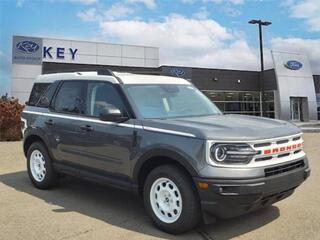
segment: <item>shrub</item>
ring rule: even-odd
[[[12,141],[21,140],[22,136],[21,129],[21,113],[24,109],[24,105],[19,104],[19,100],[16,98],[12,97],[8,97],[8,95],[6,94],[0,98],[0,141]]]

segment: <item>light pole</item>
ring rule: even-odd
[[[272,23],[268,21],[256,20],[253,19],[248,22],[250,24],[258,24],[259,28],[259,34],[260,52],[261,71],[260,74],[260,85],[262,105],[261,108],[261,115],[264,116],[265,100],[264,94],[265,90],[264,85],[264,68],[263,49],[263,45],[262,30],[262,26],[267,26],[272,24]]]

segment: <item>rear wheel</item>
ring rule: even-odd
[[[52,166],[51,159],[45,146],[40,142],[35,142],[29,147],[27,154],[27,164],[28,174],[33,184],[38,188],[43,189],[47,189],[52,187],[57,184],[58,177]]]
[[[145,180],[144,189],[144,202],[146,210],[155,225],[160,229],[166,232],[176,234],[185,232],[194,228],[200,220],[201,215],[199,198],[192,180],[183,169],[174,165],[163,165],[152,170]]]

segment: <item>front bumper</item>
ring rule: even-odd
[[[229,218],[241,215],[260,208],[270,205],[291,195],[296,188],[310,175],[310,169],[307,163],[304,167],[272,176],[245,180],[241,179],[231,180],[233,179],[217,179],[199,178],[195,177],[194,180],[197,186],[201,202],[202,210],[205,222],[209,222],[211,217],[218,218]],[[200,189],[198,185],[199,182],[204,182],[208,183],[208,189]]]

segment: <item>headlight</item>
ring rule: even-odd
[[[251,161],[253,157],[253,156],[259,153],[259,152],[253,149],[247,144],[233,144],[217,143],[213,145],[212,145],[210,149],[210,156],[212,160],[219,164],[245,164]]]
[[[221,145],[216,145],[213,149],[212,147],[211,154],[214,160],[218,162],[222,162],[226,159],[227,155],[227,148],[225,146]]]

